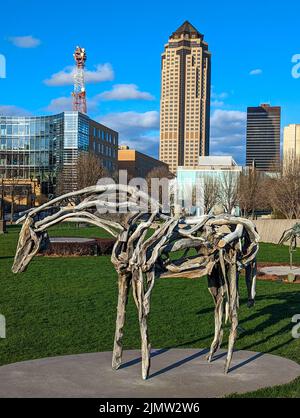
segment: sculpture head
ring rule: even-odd
[[[46,232],[42,233],[36,233],[32,227],[33,223],[33,219],[31,217],[27,217],[22,227],[20,234],[13,266],[12,267],[12,273],[20,273],[25,271],[28,265],[32,259],[38,252],[43,245],[47,243],[48,239],[48,235]]]

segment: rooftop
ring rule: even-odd
[[[232,156],[203,156],[205,157],[200,156],[199,159],[199,166],[229,166],[234,167],[232,166],[237,166],[237,164],[233,158]]]
[[[171,37],[177,37],[183,34],[186,35],[186,34],[192,36],[199,38],[203,38],[203,36],[189,21],[185,21],[175,32],[174,31]]]

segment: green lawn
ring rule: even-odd
[[[0,365],[19,361],[60,355],[112,350],[117,297],[117,277],[111,264],[109,257],[71,258],[48,258],[36,257],[30,265],[27,272],[20,275],[13,275],[10,271],[19,230],[17,227],[9,227],[9,234],[0,237],[0,313],[6,316],[7,324],[7,340],[0,340]],[[165,279],[157,282],[153,294],[150,322],[150,336],[153,347],[209,347],[213,334],[213,304],[207,290],[206,280]],[[274,282],[258,282],[257,290],[258,296],[255,308],[250,310],[245,306],[246,291],[242,280],[241,287],[240,325],[247,331],[240,336],[235,348],[272,353],[287,357],[300,363],[300,340],[293,339],[291,335],[292,326],[291,319],[295,314],[300,314],[300,286],[283,284]],[[126,349],[139,348],[139,331],[136,310],[132,299],[130,297],[124,343]],[[288,385],[257,392],[246,396],[300,397],[300,379]],[[284,247],[262,244],[259,257],[260,261],[288,261],[288,249]],[[78,229],[70,226],[64,226],[50,230],[52,236],[108,236],[97,228]],[[300,249],[293,259],[300,264]]]

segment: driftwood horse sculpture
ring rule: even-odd
[[[293,253],[296,252],[297,248],[298,241],[296,240],[300,240],[300,223],[296,223],[293,227],[283,232],[283,233],[279,241],[279,245],[282,245],[288,242],[289,242],[289,246],[290,264],[290,268],[292,271],[293,267]]]
[[[16,273],[24,271],[32,259],[49,240],[47,229],[61,222],[80,222],[95,225],[106,230],[117,239],[112,254],[112,262],[118,274],[119,290],[115,336],[112,363],[112,368],[119,369],[122,359],[122,341],[126,307],[130,287],[132,287],[133,295],[138,311],[141,338],[142,360],[142,378],[148,379],[150,364],[150,347],[147,321],[150,310],[150,297],[156,278],[199,278],[208,275],[208,286],[215,304],[215,334],[208,357],[209,362],[221,344],[223,333],[222,328],[224,311],[231,324],[225,370],[226,374],[230,367],[238,325],[238,309],[239,305],[238,282],[239,272],[245,268],[249,307],[254,305],[256,277],[256,259],[259,237],[252,222],[245,219],[224,215],[216,217],[208,216],[193,218],[167,216],[162,213],[160,205],[138,189],[120,185],[90,187],[80,191],[64,195],[26,213],[18,222],[23,224],[20,234],[12,271]],[[103,208],[118,210],[117,222],[110,217],[101,213]],[[147,211],[139,211],[141,202],[146,204]],[[116,195],[116,200],[112,201],[106,197]],[[127,215],[120,215],[120,212],[127,212]],[[172,253],[177,253],[177,260]]]

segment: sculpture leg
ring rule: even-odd
[[[237,337],[238,321],[238,316],[237,312],[238,308],[238,297],[239,299],[237,284],[237,267],[235,263],[232,263],[229,268],[230,291],[229,310],[229,314],[231,322],[231,329],[229,339],[228,347],[228,351],[225,366],[225,373],[227,374],[229,370],[231,364],[233,353],[234,345]]]
[[[118,283],[119,287],[118,304],[117,310],[116,329],[115,334],[113,354],[112,361],[112,367],[115,371],[119,368],[122,362],[122,355],[123,349],[122,345],[123,329],[125,324],[126,314],[126,305],[127,305],[130,282],[131,278],[129,274],[120,274]]]
[[[223,335],[222,325],[223,321],[224,303],[225,289],[222,277],[222,273],[218,266],[213,270],[212,274],[208,278],[209,290],[213,298],[215,305],[215,330],[214,339],[211,345],[210,352],[208,356],[207,355],[207,360],[211,363],[213,356],[220,347],[222,343]]]
[[[224,293],[223,286],[220,290],[218,295],[215,300],[215,332],[214,339],[211,345],[210,352],[207,358],[208,362],[211,362],[213,357],[216,352],[220,347],[222,343],[223,335],[222,322],[223,322],[224,300]]]
[[[137,272],[134,276],[133,283],[133,287],[134,297],[138,310],[139,322],[140,326],[141,344],[142,366],[142,377],[145,381],[149,376],[150,364],[151,350],[151,346],[149,342],[148,331],[148,326],[147,322],[148,316],[150,309],[150,297],[153,284],[145,295],[144,288],[144,281],[142,272]]]
[[[253,262],[246,267],[245,272],[246,283],[248,296],[248,306],[249,308],[253,307],[255,303],[256,289],[256,281],[257,269],[256,260],[253,261]]]

